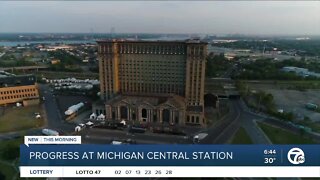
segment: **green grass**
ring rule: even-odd
[[[242,127],[241,126],[234,136],[232,140],[231,144],[253,144],[252,140],[251,139],[244,128]]]
[[[10,140],[0,141],[0,153],[4,147],[8,146],[8,144],[12,144],[16,146],[21,146],[19,145],[24,143],[24,138],[21,137],[16,139]]]
[[[35,119],[35,114],[33,113],[40,112],[42,116],[44,115],[42,112],[41,106],[35,105],[36,106],[18,107],[20,108],[14,107],[9,107],[5,109],[4,114],[1,110],[0,115],[0,133],[15,131],[18,131],[33,128],[40,127],[44,124],[44,120],[42,118],[40,119]]]
[[[17,172],[13,167],[6,164],[2,162],[0,162],[0,172],[6,177],[5,180],[9,180],[9,179],[11,180],[13,176],[14,177],[17,173]]]
[[[315,144],[315,143],[312,139],[302,136],[303,135],[293,133],[283,129],[274,127],[266,124],[264,123],[258,122],[258,124],[260,127],[262,129],[272,142],[274,144]]]

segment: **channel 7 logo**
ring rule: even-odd
[[[294,148],[290,149],[287,155],[288,161],[293,164],[298,165],[296,164],[301,164],[305,162],[305,156],[303,150],[299,148]]]

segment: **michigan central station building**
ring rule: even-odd
[[[98,50],[100,87],[101,99],[104,103],[103,110],[107,120],[114,120],[118,121],[125,120],[129,122],[154,123],[165,123],[173,125],[195,125],[204,126],[206,122],[204,115],[204,91],[205,69],[207,50],[207,43],[199,40],[171,41],[151,41],[129,40],[121,40],[104,40],[98,41]]]

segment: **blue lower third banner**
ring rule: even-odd
[[[320,166],[320,145],[97,145],[83,144],[81,145],[29,145],[31,146],[21,145],[20,148],[21,166]]]

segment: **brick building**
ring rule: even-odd
[[[27,105],[40,103],[39,102],[39,95],[35,76],[31,75],[23,75],[15,76],[11,75],[9,76],[1,76],[0,79],[0,105],[10,104],[20,102],[18,103],[23,103],[23,105]]]

